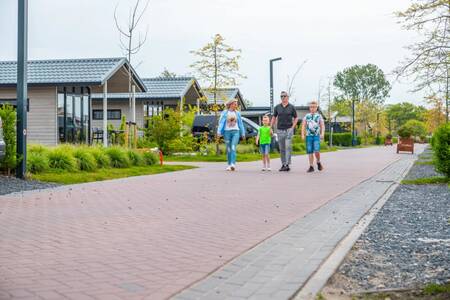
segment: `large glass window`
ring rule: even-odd
[[[60,142],[81,143],[88,143],[89,141],[90,116],[89,112],[90,108],[90,96],[87,88],[77,88],[67,87],[62,89],[58,89],[58,126],[59,140]]]

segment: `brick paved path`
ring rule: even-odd
[[[240,164],[237,173],[226,173],[223,164],[203,164],[202,168],[186,171],[73,186],[38,192],[27,192],[21,195],[0,196],[0,299],[25,297],[41,299],[160,299],[167,298],[204,277],[224,264],[360,182],[377,173],[398,158],[392,148],[375,147],[355,150],[348,150],[324,154],[323,159],[326,169],[323,173],[305,174],[306,156],[294,157],[294,169],[290,174],[274,172],[267,174],[260,173],[260,162]]]

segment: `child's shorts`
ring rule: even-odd
[[[306,150],[307,154],[311,154],[313,153],[320,152],[320,136],[306,136]]]
[[[270,151],[270,144],[260,144],[260,153],[263,155],[268,155]]]

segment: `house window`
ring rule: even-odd
[[[90,92],[89,88],[83,87],[58,87],[57,104],[58,130],[59,142],[80,143],[89,143],[90,137],[90,119],[89,115],[90,103]]]
[[[119,109],[112,109],[107,111],[107,119],[110,120],[121,120],[121,110]],[[103,110],[93,110],[93,119],[96,120],[102,120],[103,118]]]

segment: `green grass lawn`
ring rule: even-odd
[[[220,155],[197,155],[193,156],[189,155],[183,156],[165,156],[164,159],[165,161],[174,162],[226,162],[227,158],[225,154]],[[248,162],[261,160],[261,154],[257,153],[246,153],[242,154],[237,154],[237,162]],[[337,147],[332,147],[332,148],[321,150],[322,153],[327,152],[337,151]],[[297,151],[292,154],[295,155],[303,155],[307,153],[304,151]],[[280,157],[279,153],[271,153],[270,156],[272,158],[278,158]]]
[[[420,185],[433,184],[450,184],[450,179],[445,177],[436,176],[436,177],[421,178],[417,179],[409,180],[402,180],[401,183],[404,184]]]
[[[112,168],[102,169],[92,172],[85,172],[81,171],[77,172],[72,172],[53,170],[42,173],[30,175],[30,179],[61,184],[73,184],[107,180],[114,179],[136,176],[157,174],[161,173],[185,170],[195,168],[194,166],[176,165],[153,165],[151,166],[136,166],[128,168]]]

